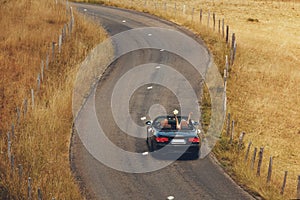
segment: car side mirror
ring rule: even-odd
[[[153,123],[150,121],[145,122],[146,125],[151,125]]]

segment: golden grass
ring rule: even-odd
[[[37,188],[41,189],[44,199],[50,199],[54,197],[58,199],[82,199],[78,186],[71,172],[69,164],[69,145],[73,119],[72,112],[72,94],[79,63],[84,59],[90,49],[106,37],[106,33],[95,24],[84,20],[75,14],[76,27],[71,35],[63,45],[62,54],[56,54],[56,59],[49,66],[49,70],[45,70],[45,74],[40,93],[35,96],[35,108],[31,110],[30,101],[30,88],[36,89],[36,82],[37,74],[40,73],[41,59],[45,60],[52,41],[58,41],[58,37],[65,23],[69,22],[71,16],[66,14],[66,6],[58,4],[53,1],[31,1],[19,0],[17,1],[0,1],[0,26],[3,27],[0,34],[1,41],[0,68],[1,72],[0,87],[0,107],[1,157],[0,165],[1,169],[1,178],[0,185],[6,194],[2,198],[22,199],[27,197],[27,177],[32,177],[32,189],[34,200],[37,196]],[[12,140],[12,153],[15,157],[15,169],[11,172],[7,156],[6,134],[12,122],[16,125],[16,114],[15,110],[17,106],[21,108],[24,98],[28,98],[28,112],[26,116],[21,118],[21,123],[16,128],[15,136]],[[21,163],[23,167],[23,174],[20,186],[17,167]]]
[[[203,25],[207,25],[207,12],[216,13],[217,19],[225,18],[225,23],[230,26],[230,33],[235,32],[237,37],[238,51],[237,58],[234,65],[230,71],[230,79],[228,83],[228,108],[236,122],[235,131],[237,137],[241,131],[246,131],[245,145],[251,140],[256,147],[264,146],[265,150],[262,171],[262,178],[257,178],[236,156],[236,152],[229,151],[232,147],[225,147],[221,140],[216,152],[220,160],[229,160],[229,169],[241,184],[246,184],[250,188],[258,192],[267,199],[295,198],[297,176],[300,175],[300,148],[297,142],[300,138],[300,120],[299,116],[300,110],[300,92],[299,88],[300,76],[299,68],[300,60],[300,45],[299,41],[300,23],[300,0],[290,1],[262,1],[249,0],[245,1],[237,0],[231,1],[227,0],[217,1],[200,0],[180,1],[164,1],[160,0],[152,1],[131,0],[119,2],[111,0],[102,2],[103,3],[129,8],[151,13],[170,20],[189,28],[201,36],[212,51],[220,70],[224,65],[224,56],[228,53],[216,35],[199,24],[199,10],[203,8]],[[271,186],[266,186],[265,181],[269,155],[274,157],[273,173]],[[279,196],[280,187],[282,183],[284,171],[289,171],[285,196]],[[191,14],[194,6],[194,12],[193,23]],[[186,5],[186,11],[183,15],[183,5]],[[212,18],[210,18],[210,27],[212,27]],[[176,3],[177,12],[173,11]],[[83,2],[92,2],[87,0]]]

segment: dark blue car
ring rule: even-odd
[[[199,152],[201,144],[201,140],[198,134],[197,126],[199,123],[191,120],[186,116],[180,116],[172,115],[174,116],[168,115],[170,116],[160,116],[156,118],[152,121],[146,121],[147,127],[147,141],[148,147],[150,152],[157,151],[161,154],[166,154],[173,153],[182,155],[185,154],[191,154],[194,158],[198,158],[200,153]]]

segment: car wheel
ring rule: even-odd
[[[154,151],[153,142],[151,139],[149,147],[149,151],[152,152]]]
[[[196,160],[200,157],[200,155],[199,151],[197,151],[192,154],[193,155],[193,159]]]
[[[149,145],[149,143],[148,138],[149,140],[148,134],[146,140],[147,145]]]

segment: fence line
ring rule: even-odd
[[[15,134],[17,124],[18,126],[21,122],[21,111],[24,119],[28,112],[28,99],[24,98],[21,108],[17,107],[16,110],[16,125],[13,123],[11,123],[11,132],[7,132],[7,154],[8,160],[10,167],[11,172],[10,174],[10,178],[13,178],[14,175],[16,158],[13,154],[12,145]],[[45,61],[45,63],[43,59],[41,60],[40,73],[38,73],[37,78],[36,93],[34,88],[30,88],[31,102],[32,110],[35,109],[35,104],[36,106],[35,99],[36,101],[35,95],[39,95],[41,90],[41,85],[44,80],[44,74],[45,70],[44,69],[48,70],[51,62],[55,62],[55,54],[56,54],[55,50],[56,42],[52,41],[51,44],[51,58],[49,52],[47,52]],[[66,1],[66,13],[70,13],[70,20],[68,24],[65,24],[59,36],[58,41],[59,46],[58,53],[62,53],[62,45],[66,40],[68,35],[70,38],[74,25],[74,21],[75,23],[72,7],[70,7],[68,1]],[[17,166],[17,173],[19,192],[21,189],[23,180],[23,176],[24,172],[23,166],[20,162]],[[33,186],[33,182],[31,177],[28,177],[27,182],[27,197],[29,200],[34,199],[32,190]],[[42,200],[43,199],[42,194],[42,190],[38,187],[37,194],[37,199]],[[56,5],[59,2],[56,0]],[[66,31],[68,27],[68,32]],[[51,199],[55,199],[54,197]]]
[[[255,169],[256,157],[258,156],[257,166],[256,171],[256,176],[260,177],[261,175],[261,170],[263,161],[264,151],[264,147],[260,147],[258,152],[258,147],[254,147],[254,148],[251,159],[250,160],[250,169],[253,170]],[[272,180],[273,166],[273,157],[271,156],[270,155],[267,169],[266,184],[268,185],[270,184]],[[230,128],[230,122],[234,122],[234,120],[230,119],[232,114],[228,113],[227,116],[227,122],[225,122],[227,125],[226,135],[227,139],[229,136],[229,140],[228,144],[233,144],[229,142],[232,138],[232,134],[228,134]],[[246,166],[248,164],[248,160],[250,153],[251,148],[253,144],[251,140],[248,144],[243,160],[243,162]],[[288,171],[285,171],[284,174],[282,185],[279,192],[282,196],[284,194],[285,188],[286,187]],[[237,142],[238,148],[238,153],[237,151],[238,155],[242,149],[244,134],[245,136],[245,132],[242,132],[238,138],[238,144]],[[298,177],[297,191],[296,189],[297,194],[296,198],[300,200],[300,174]]]

